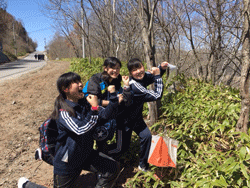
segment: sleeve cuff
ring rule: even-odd
[[[92,107],[89,113],[89,115],[98,115],[98,111],[94,110],[92,110]]]
[[[161,75],[155,75],[155,77],[156,79],[161,78]]]
[[[115,92],[113,93],[111,93],[110,96],[110,100],[115,101],[117,100],[118,101],[117,93]]]
[[[130,90],[130,86],[125,86],[122,88],[126,91],[129,91]]]

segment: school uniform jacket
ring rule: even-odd
[[[109,92],[107,92],[107,90],[108,86],[113,85],[115,86],[115,91],[116,89],[117,94],[122,94],[123,96],[123,100],[119,105],[116,112],[113,113],[112,119],[116,119],[116,123],[117,129],[116,135],[117,141],[116,139],[117,144],[117,148],[114,149],[109,151],[109,155],[110,154],[118,153],[121,149],[122,135],[121,130],[124,126],[124,120],[127,116],[127,111],[130,105],[132,104],[133,94],[130,89],[130,87],[124,88],[124,90],[121,86],[121,81],[122,79],[120,74],[116,79],[114,79],[110,82],[104,79],[102,73],[98,73],[93,75],[85,85],[83,89],[83,92],[88,95],[89,94],[93,94],[98,96],[100,106],[102,104],[102,100],[109,100]]]
[[[93,143],[94,143],[92,135],[93,133],[93,129],[101,120],[105,120],[109,119],[112,113],[118,106],[118,99],[115,93],[111,94],[110,103],[105,109],[101,107],[101,110],[98,112],[90,110],[90,106],[84,98],[80,103],[76,103],[66,100],[67,104],[71,106],[75,111],[77,117],[70,116],[68,112],[61,110],[57,122],[58,129],[59,135],[57,139],[58,140],[57,145],[59,148],[56,153],[54,160],[54,173],[60,175],[68,175],[76,172],[82,169],[84,165],[88,165],[87,161],[91,159],[91,153],[93,150]]]
[[[130,87],[123,89],[121,86],[121,81],[122,79],[120,74],[116,79],[114,79],[110,82],[104,79],[102,73],[96,73],[98,74],[94,74],[85,85],[83,89],[83,92],[88,95],[89,94],[97,95],[99,100],[99,105],[103,104],[102,103],[102,100],[109,100],[110,95],[107,91],[108,86],[113,85],[115,86],[115,91],[116,89],[117,94],[123,94],[124,99],[122,103],[120,104],[119,105],[118,113],[117,111],[115,116],[119,116],[117,117],[121,120],[123,118],[123,114],[126,110],[127,106],[130,106],[132,102],[133,94],[130,89]]]
[[[94,74],[85,85],[83,89],[83,92],[88,95],[89,94],[97,95],[99,100],[108,100],[108,96],[107,87],[110,85],[114,85],[116,90],[118,93],[122,93],[121,82],[121,77],[119,74],[118,78],[114,79],[110,82],[103,77],[102,73],[96,73],[98,74]]]
[[[128,111],[130,113],[127,115],[126,122],[126,126],[130,128],[132,128],[136,127],[136,121],[138,120],[142,120],[143,118],[142,114],[143,108],[144,103],[147,102],[155,101],[161,98],[163,93],[163,82],[161,76],[164,74],[165,70],[163,70],[159,65],[160,71],[160,75],[153,75],[149,72],[145,72],[145,76],[142,80],[138,80],[134,78],[130,78],[130,87],[134,95],[133,98],[133,104],[131,104]],[[147,87],[154,82],[155,89],[154,87],[154,90],[148,90]]]
[[[132,96],[129,88],[125,90],[121,87],[121,79],[122,81],[121,75],[114,79],[110,82],[103,77],[102,73],[96,73],[98,74],[94,74],[85,85],[83,89],[83,92],[88,95],[89,94],[97,95],[97,96],[100,101],[100,106],[102,100],[109,100],[109,94],[107,90],[108,86],[113,85],[115,86],[115,89],[119,95],[120,94],[123,93],[125,104],[126,106],[130,105],[130,104],[132,100]]]

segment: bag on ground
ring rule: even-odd
[[[177,153],[178,141],[168,137],[164,137],[157,135],[152,135],[152,138],[150,150],[148,159],[148,163],[160,167],[172,167],[176,168]]]

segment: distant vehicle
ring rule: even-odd
[[[43,54],[38,54],[37,58],[38,56],[38,60],[44,60],[44,56],[46,55]]]

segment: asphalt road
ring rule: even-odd
[[[24,58],[20,60],[15,60],[17,61],[7,63],[0,65],[0,82],[5,80],[12,79],[16,78],[24,74],[37,69],[42,68],[45,64],[46,66],[46,61],[44,60],[39,60],[39,61],[35,59],[35,54],[40,52],[35,52],[30,54]]]

